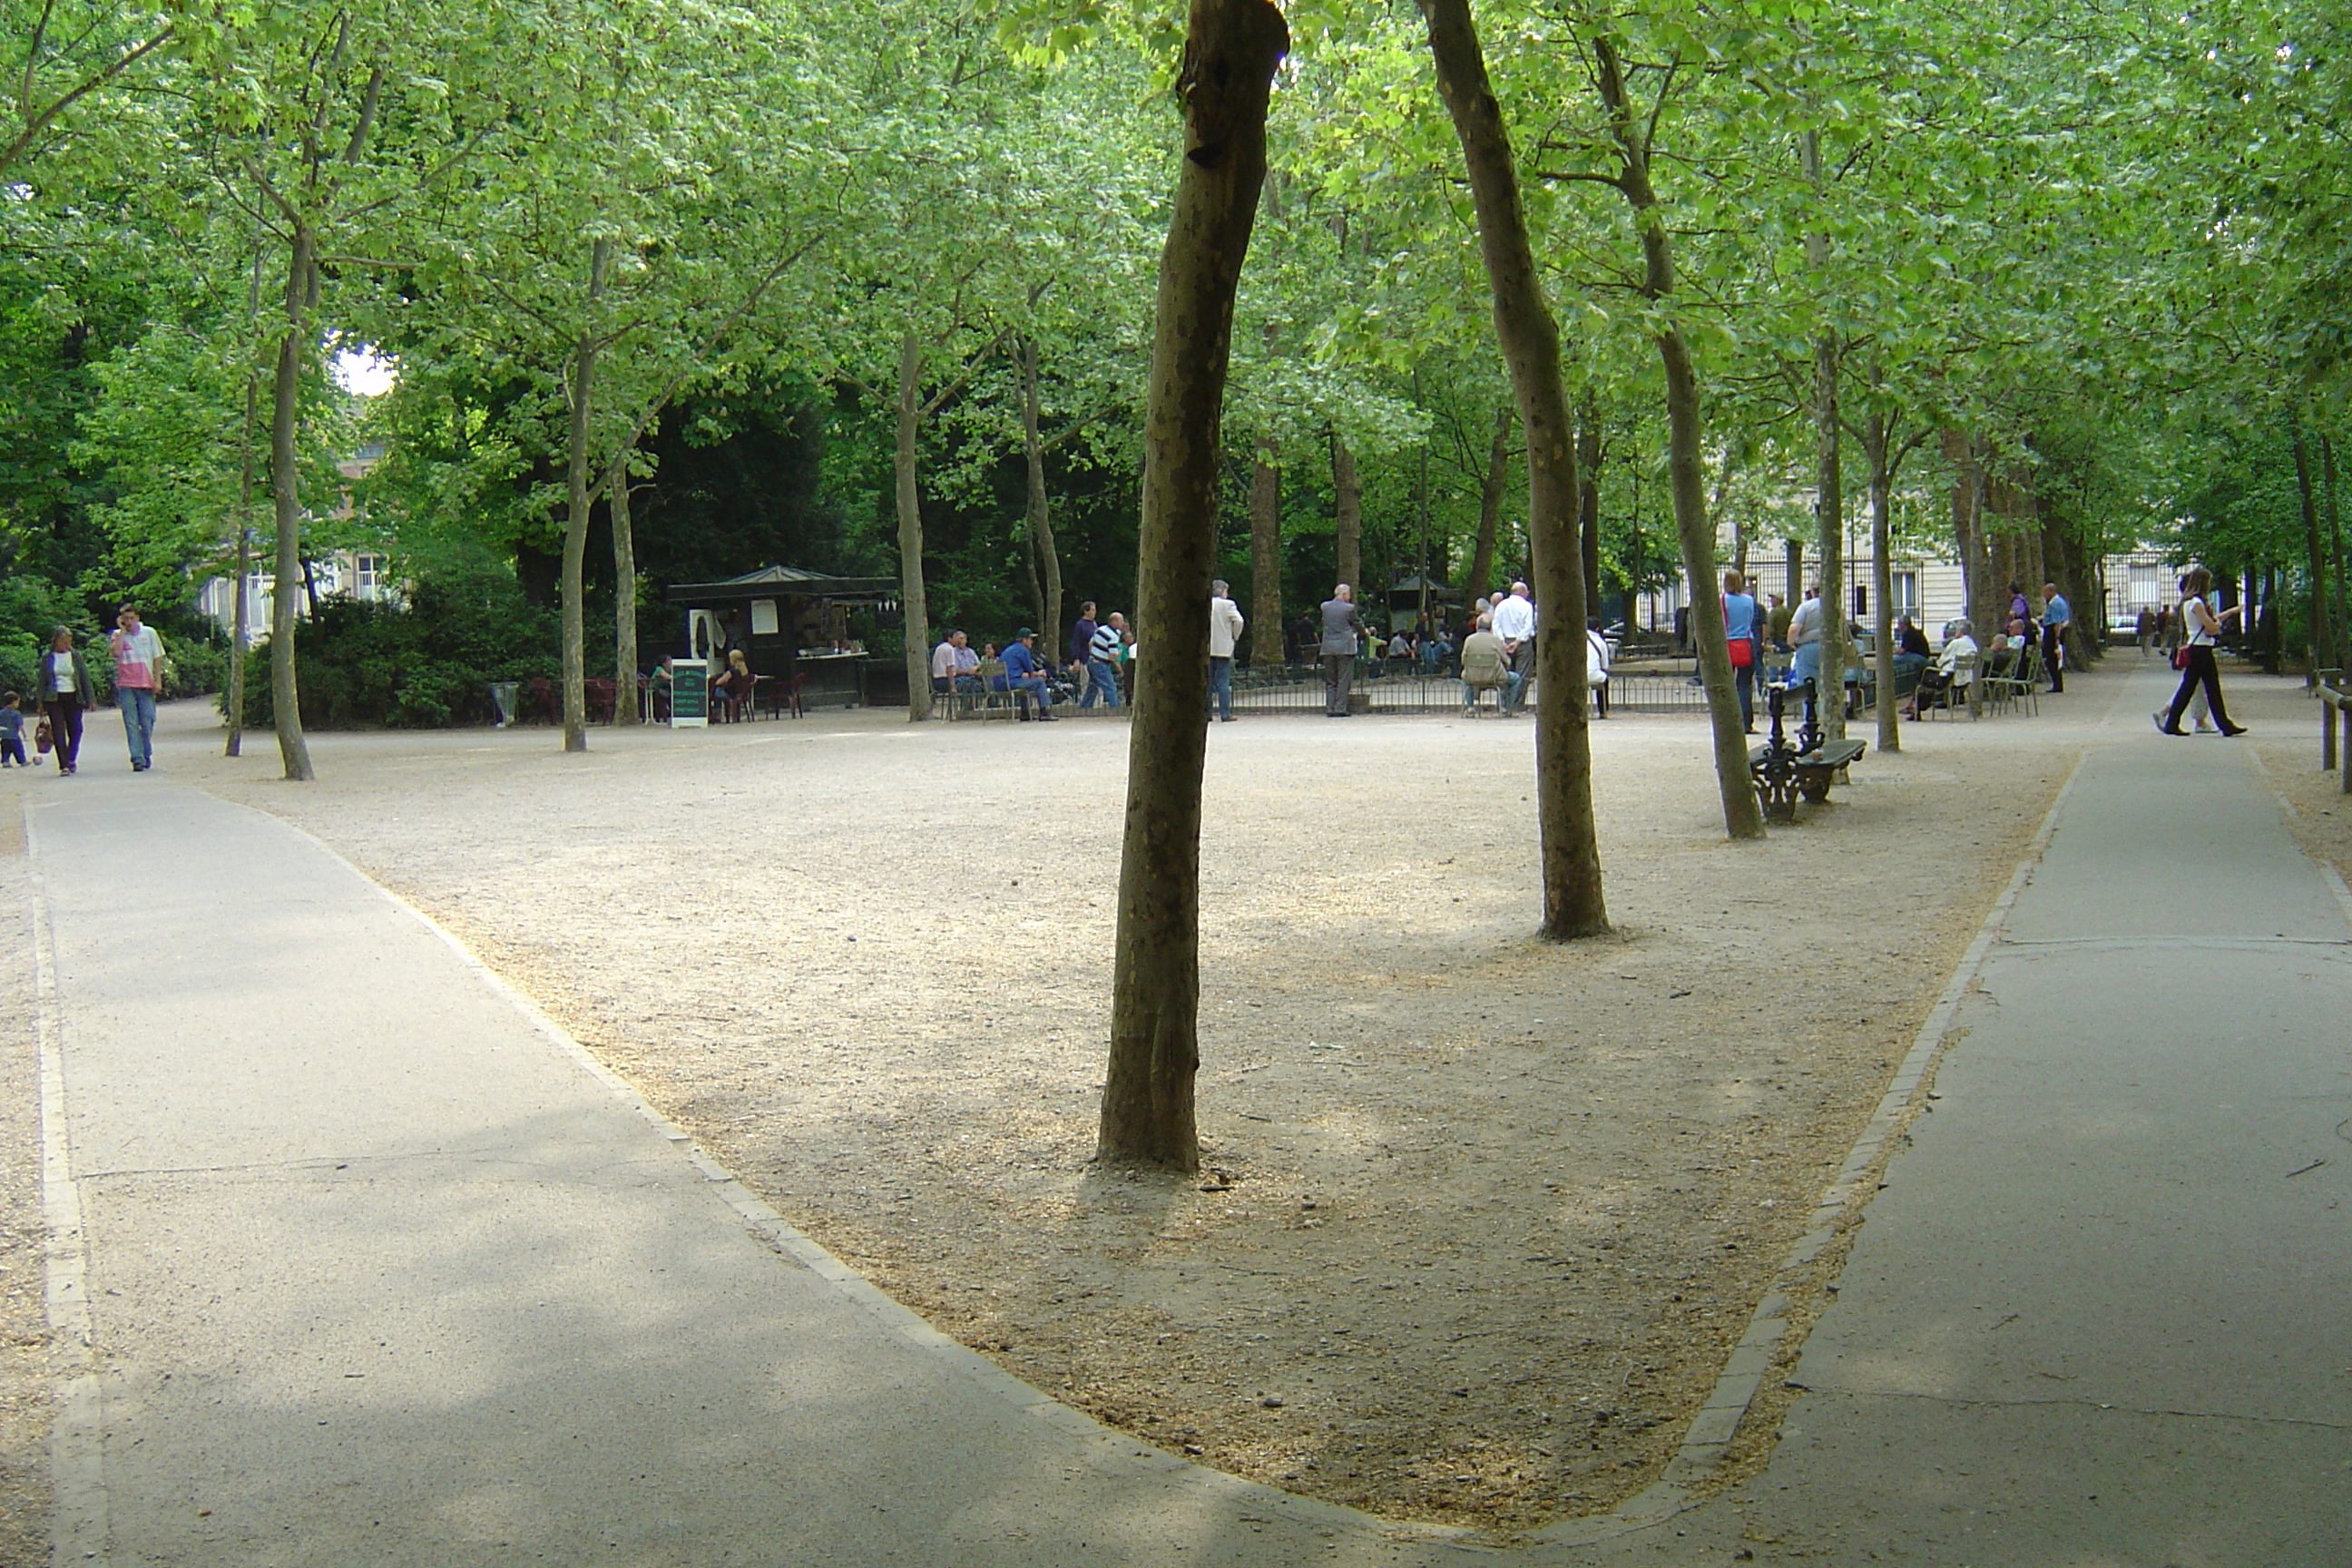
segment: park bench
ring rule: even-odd
[[[1815,686],[1810,680],[1801,687],[1803,704],[1801,723],[1793,736],[1786,730],[1786,703],[1794,688],[1777,682],[1766,687],[1771,729],[1766,742],[1749,750],[1749,766],[1767,819],[1785,823],[1794,822],[1799,799],[1811,805],[1824,804],[1842,770],[1859,759],[1867,748],[1862,741],[1826,741],[1818,728],[1818,707]]]

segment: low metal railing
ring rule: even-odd
[[[2352,766],[2338,766],[2343,756],[2339,750],[2338,730],[2339,715],[2344,727],[2345,746],[2352,749],[2352,696],[2323,679],[2313,691],[2322,704],[2322,771],[2339,771],[2343,794],[2352,795]],[[2340,673],[2324,670],[2323,677]]]
[[[1368,700],[1370,713],[1458,713],[1465,704],[1465,688],[1457,678],[1442,676],[1370,674],[1360,671],[1351,689]],[[1276,671],[1234,671],[1234,703],[1237,713],[1321,712],[1326,700],[1321,669],[1292,667]],[[1706,710],[1705,691],[1684,675],[1646,671],[1631,671],[1612,676],[1608,686],[1609,710],[1655,712]],[[1532,706],[1532,688],[1522,705]]]

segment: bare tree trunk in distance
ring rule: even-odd
[[[589,443],[598,342],[592,331],[583,331],[574,346],[568,387],[569,420],[567,467],[569,484],[568,517],[562,553],[561,588],[562,709],[562,752],[571,754],[587,751],[585,726],[584,553],[592,502]],[[587,298],[591,310],[601,300],[611,260],[612,241],[600,237],[592,243]]]
[[[1275,437],[1267,433],[1257,437],[1253,461],[1250,509],[1252,545],[1253,600],[1249,617],[1252,668],[1276,668],[1284,662],[1279,527],[1280,518],[1280,474],[1276,463],[1277,448]]]
[[[2342,668],[2332,663],[2339,654],[2332,629],[2329,558],[2322,541],[2305,436],[2299,418],[2290,413],[2291,441],[2297,479],[2301,515],[2305,535],[2310,590],[2310,623],[2314,674],[2322,667]]]
[[[296,659],[296,633],[299,601],[293,588],[304,572],[300,551],[301,517],[297,456],[300,376],[315,263],[316,237],[307,226],[296,226],[289,247],[285,331],[279,342],[273,386],[271,481],[277,537],[273,599],[271,664],[272,702],[284,778],[303,783],[315,778],[299,715]]]
[[[1496,426],[1481,489],[1479,521],[1465,585],[1466,596],[1474,601],[1490,592],[1495,549],[1503,500],[1507,488],[1511,433],[1517,417],[1513,405],[1508,400],[1497,405]]]
[[[910,722],[927,721],[931,715],[929,662],[929,628],[923,568],[924,538],[917,479],[917,442],[923,412],[921,387],[924,354],[919,335],[910,328],[902,340],[897,390],[894,476],[901,567],[901,592]],[[1043,628],[1048,640],[1057,635],[1055,627]]]
[[[1334,433],[1331,440],[1335,501],[1335,541],[1337,580],[1352,584],[1359,604],[1373,602],[1361,577],[1361,484],[1356,462],[1347,444]]]
[[[1764,838],[1766,832],[1759,798],[1748,763],[1748,747],[1729,654],[1723,602],[1716,590],[1715,533],[1706,508],[1698,377],[1679,326],[1669,323],[1656,340],[1666,385],[1670,487],[1684,570],[1690,585],[1689,626],[1712,722],[1715,763],[1727,833],[1734,840]],[[1609,113],[1619,156],[1619,189],[1631,205],[1643,256],[1643,294],[1654,302],[1671,298],[1676,283],[1670,242],[1649,173],[1650,137],[1656,117],[1638,115],[1627,94],[1622,65],[1614,44],[1604,33],[1592,38],[1596,83]]]
[[[227,662],[226,757],[240,757],[244,723],[247,648],[250,634],[250,592],[254,500],[257,479],[254,440],[258,426],[258,401],[261,370],[257,353],[248,366],[239,447],[240,465],[233,554],[235,573],[231,645]],[[256,324],[259,321],[264,260],[260,232],[257,228],[255,252],[249,278],[247,318]]]
[[[635,443],[633,439],[616,454],[607,491],[615,568],[615,726],[635,726],[640,722],[638,679],[637,575],[635,558],[628,459]]]
[[[1527,447],[1530,493],[1529,537],[1534,594],[1542,617],[1538,637],[1537,783],[1545,938],[1566,941],[1609,930],[1592,810],[1585,604],[1579,538],[1576,460],[1561,372],[1558,327],[1543,297],[1528,232],[1507,130],[1491,85],[1467,0],[1421,0],[1441,91],[1463,149],[1492,297],[1498,342],[1508,367]]]
[[[1816,520],[1822,610],[1817,692],[1821,731],[1827,740],[1844,740],[1845,631],[1850,614],[1843,594],[1842,427],[1839,407],[1840,347],[1835,329],[1824,327],[1815,341],[1813,399],[1817,465]],[[1806,131],[1799,140],[1804,176],[1818,191],[1825,182],[1817,132]],[[1830,238],[1825,231],[1808,232],[1804,245],[1808,264],[1819,272],[1827,268]]]
[[[1020,369],[1023,381],[1023,416],[1028,491],[1028,531],[1035,562],[1031,570],[1042,563],[1043,580],[1040,626],[1048,638],[1060,639],[1059,613],[1064,589],[1057,546],[1052,530],[1041,433],[1038,349],[1034,338],[1023,338],[1020,347]]]
[[[1878,750],[1883,753],[1900,752],[1898,703],[1895,695],[1894,612],[1892,604],[1891,531],[1891,419],[1882,408],[1873,408],[1864,427],[1864,440],[1870,473],[1870,499],[1874,558],[1874,671]]]
[[[1184,59],[1175,89],[1186,113],[1184,156],[1159,278],[1152,364],[1148,396],[1138,612],[1153,650],[1140,664],[1133,720],[1115,955],[1110,1048],[1100,1119],[1097,1158],[1112,1163],[1198,1169],[1193,1085],[1198,1067],[1199,832],[1206,729],[1208,598],[1218,544],[1222,405],[1230,356],[1233,304],[1265,172],[1265,117],[1273,76],[1289,44],[1281,13],[1266,0],[1192,0]]]
[[[2333,623],[2342,641],[2352,629],[2352,613],[2347,613],[2347,585],[2345,555],[2345,542],[2337,496],[2337,468],[2331,436],[2322,432],[2320,438],[2326,510],[2336,595],[2336,616]],[[2266,593],[2263,604],[2270,603]]]
[[[1589,615],[1599,615],[1601,603],[1600,505],[1599,472],[1602,458],[1601,417],[1597,396],[1588,390],[1580,403],[1578,416],[1577,451],[1579,479],[1579,523],[1580,552]]]

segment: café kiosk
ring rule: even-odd
[[[664,601],[685,611],[686,657],[674,661],[681,676],[698,660],[701,676],[724,665],[729,649],[740,647],[763,691],[800,675],[803,708],[903,705],[907,701],[905,665],[902,658],[872,658],[848,637],[847,616],[853,607],[872,606],[887,614],[897,609],[899,584],[894,577],[844,577],[777,565],[717,582],[672,585]]]

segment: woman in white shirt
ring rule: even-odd
[[[2202,566],[2192,567],[2183,580],[2184,598],[2179,615],[2187,659],[2179,685],[2169,709],[2154,715],[2159,733],[2186,736],[2179,725],[2194,692],[2201,687],[2212,719],[2225,738],[2245,733],[2245,727],[2234,724],[2228,716],[2219,682],[2214,641],[2224,621],[2240,613],[2240,605],[2216,615],[2206,601],[2212,586],[2210,572]]]

